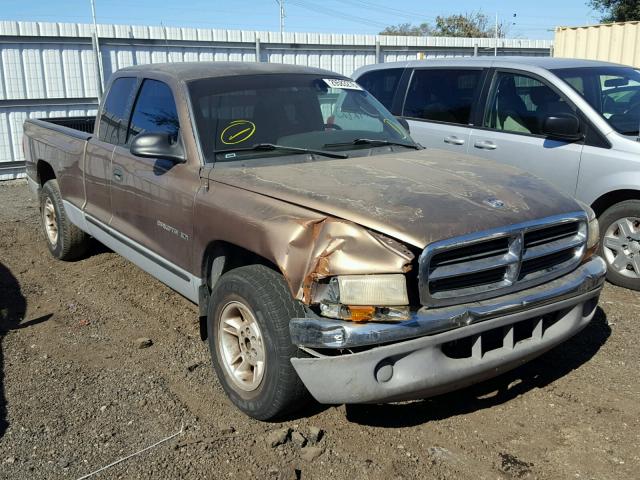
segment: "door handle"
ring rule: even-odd
[[[465,140],[457,137],[455,136],[448,136],[444,138],[444,142],[448,144],[455,145],[463,145],[465,144]]]
[[[494,142],[486,140],[482,141],[477,141],[474,143],[474,147],[476,148],[488,150],[494,150],[498,147],[497,146]]]
[[[113,179],[118,182],[122,182],[124,177],[122,170],[118,168],[114,168],[113,171]]]

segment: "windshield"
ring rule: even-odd
[[[630,67],[612,67],[598,67],[559,69],[552,71],[582,95],[589,104],[618,132],[625,135],[638,135],[640,124],[640,71]]]
[[[304,74],[271,74],[202,79],[187,83],[202,148],[207,162],[255,159],[284,155],[300,155],[300,149],[331,152],[370,148],[387,143],[404,145],[415,148],[415,144],[401,125],[374,97],[351,80]],[[265,149],[266,143],[275,148]]]

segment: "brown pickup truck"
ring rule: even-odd
[[[525,362],[572,336],[592,320],[607,268],[597,254],[598,226],[592,211],[537,178],[510,167],[442,151],[423,149],[411,139],[404,121],[394,118],[378,101],[348,78],[324,70],[284,65],[237,63],[144,65],[120,70],[112,78],[97,118],[27,120],[24,139],[29,183],[39,196],[45,237],[51,254],[62,260],[81,258],[90,235],[200,306],[202,339],[208,339],[214,367],[227,395],[241,410],[258,419],[271,419],[303,406],[309,394],[322,403],[386,402],[428,397],[486,379]]]

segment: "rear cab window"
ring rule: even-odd
[[[127,132],[128,116],[133,100],[135,90],[137,83],[137,78],[133,77],[121,77],[114,80],[106,98],[101,112],[98,127],[98,136],[99,140],[115,145],[122,145],[126,144]]]
[[[145,79],[142,84],[134,106],[128,130],[127,145],[137,135],[141,133],[162,133],[167,134],[171,137],[173,141],[177,141],[179,132],[179,123],[176,105],[173,94],[169,86],[165,83],[157,80],[149,79]]]
[[[483,70],[479,69],[434,69],[416,69],[411,79],[403,110],[403,116],[418,119],[464,125],[470,125],[474,102],[480,88]]]

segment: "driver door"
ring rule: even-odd
[[[180,134],[180,126],[174,96],[168,84],[157,80],[145,79],[142,83],[134,103],[125,145],[117,146],[114,152],[112,166],[111,201],[113,214],[111,226],[129,239],[175,265],[186,270],[190,268],[193,239],[193,204],[196,191],[199,186],[198,177],[198,167],[193,162],[179,163],[163,159],[136,157],[130,153],[129,146],[133,138],[140,133],[160,133],[173,135],[177,138]]]

